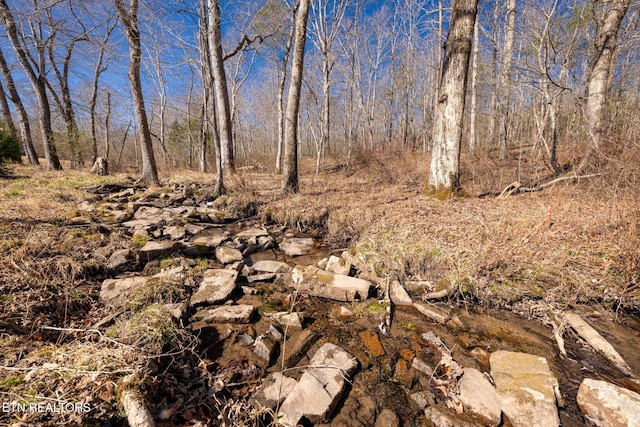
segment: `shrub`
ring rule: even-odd
[[[11,173],[7,166],[7,162],[21,162],[20,144],[16,137],[13,136],[4,130],[0,129],[0,176],[6,176]]]

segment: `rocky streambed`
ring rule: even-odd
[[[99,297],[110,313],[91,327],[105,332],[121,318],[143,313],[151,307],[158,316],[171,319],[173,327],[195,338],[188,354],[172,355],[168,347],[139,371],[147,377],[139,386],[149,415],[159,425],[237,425],[452,426],[640,425],[640,383],[634,375],[640,368],[638,323],[614,326],[609,313],[592,308],[564,312],[540,301],[525,301],[508,311],[468,305],[449,306],[446,292],[439,296],[427,292],[420,283],[403,282],[380,276],[354,252],[323,247],[321,240],[280,225],[260,223],[253,210],[230,198],[210,202],[196,196],[193,187],[176,186],[162,193],[115,186],[90,187],[93,197],[79,208],[74,225],[101,223],[126,235],[132,244],[104,252],[108,277],[102,281]]]

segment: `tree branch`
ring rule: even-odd
[[[265,36],[259,35],[254,36],[256,37],[251,38],[244,34],[242,38],[238,44],[234,49],[223,56],[222,60],[225,61],[231,58],[240,52],[244,50],[250,46],[257,41],[259,45],[267,39],[273,36],[275,32]]]
[[[560,177],[544,183],[531,187],[523,187],[522,184],[516,181],[510,184],[503,190],[497,198],[502,199],[514,194],[529,192],[536,192],[564,181],[570,181],[590,178],[603,175],[602,173],[594,173],[596,174],[582,175],[575,175]]]

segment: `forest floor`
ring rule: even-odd
[[[351,167],[331,160],[319,175],[314,177],[312,159],[302,161],[300,193],[283,198],[279,191],[280,177],[253,163],[226,182],[230,194],[257,205],[257,221],[281,224],[321,238],[328,252],[351,248],[375,267],[378,275],[426,284],[426,293],[450,288],[449,303],[509,308],[530,300],[542,300],[559,310],[579,304],[597,304],[622,318],[640,313],[640,201],[633,173],[606,174],[586,180],[561,182],[542,191],[497,197],[517,177],[512,168],[487,168],[475,171],[471,162],[464,163],[468,174],[462,181],[468,196],[439,201],[422,193],[428,164],[421,155],[405,156],[387,162],[381,154],[356,159]],[[88,172],[50,171],[18,165],[14,178],[0,180],[0,331],[2,338],[1,365],[8,366],[39,346],[38,341],[61,339],[56,327],[68,330],[87,328],[106,314],[98,298],[100,283],[93,279],[104,268],[90,255],[127,237],[95,231],[80,233],[70,223],[79,204],[89,197],[83,187],[99,183],[128,181],[124,174],[104,178],[92,176]],[[163,179],[163,183],[187,183],[212,184],[212,175],[183,172]],[[1,373],[0,393],[6,395],[25,380],[25,372]],[[126,365],[110,365],[106,360],[96,365],[87,354],[87,371],[125,369]],[[107,382],[91,387],[92,393],[114,394],[116,385]],[[526,186],[552,179],[543,169],[529,181]],[[65,349],[41,353],[45,360],[73,350]],[[31,389],[32,396],[47,395],[47,390]],[[112,408],[111,416],[119,413],[115,400]]]

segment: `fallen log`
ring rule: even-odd
[[[560,177],[544,183],[531,187],[524,187],[519,181],[515,181],[508,185],[500,194],[497,198],[502,199],[512,195],[521,193],[530,192],[536,192],[565,181],[572,181],[577,180],[586,179],[602,175],[602,173],[594,173],[596,174],[582,175],[576,175],[566,176]]]
[[[137,389],[134,383],[136,376],[134,375],[129,375],[122,380],[126,388],[122,393],[121,399],[125,414],[127,415],[128,424],[132,427],[155,427],[156,425],[154,418],[147,406],[142,395]]]
[[[603,338],[600,334],[577,314],[573,312],[565,312],[562,315],[565,320],[577,333],[584,340],[599,353],[622,372],[630,376],[634,376],[632,369],[627,363],[613,347],[610,343]]]

